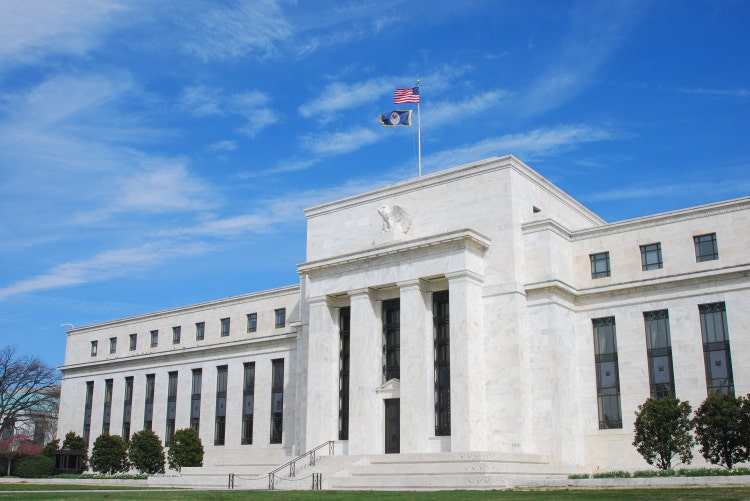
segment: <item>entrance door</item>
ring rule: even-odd
[[[400,399],[385,399],[385,453],[400,453]]]

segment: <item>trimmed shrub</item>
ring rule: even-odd
[[[143,430],[132,434],[128,449],[128,453],[132,466],[141,473],[155,474],[165,472],[165,453],[160,438],[151,430]]]
[[[39,455],[37,456],[27,457],[18,462],[14,469],[15,475],[22,478],[42,478],[52,476],[54,472],[54,459],[43,455]]]
[[[693,425],[690,419],[692,409],[688,401],[682,402],[676,398],[666,398],[662,400],[648,398],[643,404],[639,405],[634,425],[635,436],[633,444],[649,465],[654,465],[661,470],[668,470],[672,468],[672,460],[677,456],[683,464],[689,464],[692,459],[692,448],[694,441],[691,433]]]
[[[71,431],[66,434],[61,447],[61,450],[77,451],[85,453],[84,454],[81,465],[84,471],[88,469],[88,446],[86,442],[83,438],[72,431]]]
[[[706,460],[713,464],[723,465],[727,468],[750,459],[750,399],[741,396],[737,397],[726,394],[720,395],[712,391],[696,411],[693,421],[697,440],[701,447],[700,452]]]
[[[60,439],[54,439],[45,446],[41,452],[42,455],[49,457],[53,457],[56,451],[60,450]]]
[[[129,470],[127,451],[127,445],[119,435],[100,435],[94,443],[90,462],[93,470],[105,474],[115,474]]]
[[[204,451],[200,438],[197,432],[191,428],[176,431],[168,452],[169,467],[179,471],[183,467],[198,467],[202,466]]]

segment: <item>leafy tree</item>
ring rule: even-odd
[[[76,451],[85,453],[82,459],[81,467],[85,470],[88,469],[88,445],[85,440],[74,432],[72,430],[66,434],[62,445],[61,450]]]
[[[48,457],[53,457],[56,451],[60,450],[60,439],[55,439],[51,441],[42,449],[41,454]]]
[[[730,468],[737,463],[744,462],[750,458],[750,402],[748,398],[712,392],[696,411],[693,419],[697,441],[701,446],[700,450],[704,458],[712,464],[720,464]]]
[[[165,455],[161,441],[157,435],[151,430],[143,430],[133,434],[130,441],[128,451],[129,456],[132,466],[141,473],[155,474],[158,473],[164,473]]]
[[[55,462],[53,458],[42,455],[36,455],[22,459],[17,465],[14,471],[15,475],[22,478],[42,478],[52,476],[54,472]]]
[[[197,431],[191,428],[176,430],[168,452],[169,467],[179,471],[183,467],[195,467],[202,466],[204,451],[203,446]]]
[[[643,404],[639,405],[634,426],[635,437],[633,444],[648,463],[662,470],[671,469],[673,458],[678,457],[683,464],[689,464],[692,459],[692,448],[694,441],[691,433],[693,425],[690,419],[692,409],[688,401],[682,402],[676,398],[666,398],[662,400],[648,398]]]
[[[98,437],[94,443],[90,460],[91,466],[94,471],[106,474],[115,474],[129,470],[127,451],[127,445],[119,435],[111,435],[103,434]]]
[[[20,424],[26,421],[31,421],[40,414],[56,414],[57,404],[59,400],[59,388],[60,374],[58,370],[48,365],[35,356],[26,356],[18,354],[16,346],[6,346],[0,350],[0,428],[4,431],[12,433]]]

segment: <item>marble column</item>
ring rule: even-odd
[[[305,451],[317,446],[327,441],[338,439],[339,332],[335,310],[328,305],[325,296],[309,299],[308,364],[307,409],[305,444],[301,444]]]
[[[383,416],[382,403],[375,390],[383,383],[382,368],[382,337],[379,308],[382,303],[371,297],[368,288],[349,292],[351,312],[350,335],[350,395],[349,426],[349,454],[383,454]]]
[[[434,377],[433,334],[430,303],[431,294],[425,291],[420,279],[396,284],[400,287],[400,442],[400,453],[428,452],[428,439],[434,435]]]
[[[451,451],[486,451],[487,445],[485,355],[482,335],[483,315],[482,277],[469,271],[448,275],[449,286],[451,398]]]

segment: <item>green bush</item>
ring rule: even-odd
[[[128,453],[132,466],[141,473],[155,474],[158,473],[164,473],[165,457],[164,451],[160,438],[151,430],[143,430],[133,434],[130,441],[128,449]]]
[[[589,479],[591,475],[583,473],[585,474],[574,474],[568,475],[568,479],[574,480],[579,479]]]
[[[694,442],[691,431],[693,427],[690,417],[692,410],[690,405],[687,401],[683,402],[676,398],[665,398],[661,400],[649,398],[637,409],[634,427],[635,436],[633,444],[649,465],[653,465],[662,470],[668,470],[672,468],[672,460],[678,456],[682,464],[689,464],[692,459],[692,449]]]
[[[704,458],[712,464],[723,465],[730,469],[736,464],[750,459],[750,399],[741,396],[737,397],[727,394],[719,395],[712,391],[696,411],[693,421],[697,440],[701,447],[700,451]]]
[[[200,438],[197,432],[191,428],[176,430],[168,452],[169,467],[179,471],[183,467],[197,467],[202,466],[204,451]]]
[[[83,438],[72,431],[71,431],[66,434],[60,450],[79,451],[84,453],[81,466],[84,470],[88,469],[88,445]]]
[[[631,478],[630,472],[624,471],[613,471],[609,472],[604,472],[594,473],[591,478]]]
[[[25,458],[18,462],[14,470],[15,475],[22,478],[42,478],[51,476],[54,472],[54,459],[43,455],[38,455]]]
[[[47,444],[42,450],[41,454],[48,457],[53,457],[55,452],[60,449],[60,439],[54,439]]]
[[[127,445],[119,435],[108,435],[104,434],[99,436],[94,443],[90,461],[93,470],[105,474],[115,474],[121,472],[127,471],[129,468],[127,452]]]

